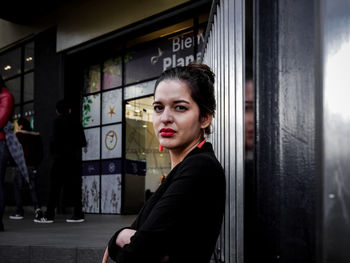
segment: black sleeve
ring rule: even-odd
[[[159,262],[167,254],[171,243],[189,233],[182,230],[190,213],[194,211],[200,200],[202,200],[210,185],[210,181],[207,175],[212,172],[211,159],[187,158],[177,172],[168,188],[153,208],[146,220],[132,238],[130,243],[119,250],[114,260],[119,263],[138,262]]]

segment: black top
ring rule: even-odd
[[[210,143],[205,143],[201,149],[196,148],[187,155],[184,160],[174,167],[156,191],[144,205],[134,223],[129,228],[137,230],[136,234],[131,238],[131,242],[122,248],[118,247],[115,242],[118,235],[124,228],[116,232],[109,242],[109,256],[118,263],[159,263],[164,256],[169,256],[168,263],[193,263],[197,262],[206,263],[210,261],[221,227],[225,204],[225,177],[222,167],[216,158]]]
[[[59,115],[54,121],[53,128],[53,132],[51,137],[50,146],[51,153],[54,155],[54,158],[59,158],[72,159],[78,158],[81,152],[81,148],[86,146],[86,141],[84,133],[83,128],[80,123],[74,120],[71,116]]]

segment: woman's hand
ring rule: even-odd
[[[136,233],[136,230],[130,229],[123,229],[119,234],[116,240],[116,244],[120,247],[122,248],[125,245],[130,243],[130,240],[132,236]]]
[[[122,248],[125,245],[130,243],[130,240],[132,236],[136,233],[136,230],[130,229],[124,229],[119,233],[117,238],[116,240],[116,244],[120,247]],[[107,247],[104,254],[103,258],[102,263],[107,263],[109,255],[108,249],[108,245]]]

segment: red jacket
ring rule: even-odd
[[[0,140],[4,140],[5,139],[5,135],[3,131],[3,127],[5,126],[9,119],[11,115],[13,108],[14,104],[14,100],[12,94],[4,87],[1,88],[0,97]]]

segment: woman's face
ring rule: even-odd
[[[199,115],[200,112],[197,103],[192,99],[189,88],[185,82],[178,80],[164,80],[157,86],[154,98],[154,103],[153,124],[156,135],[160,144],[164,147],[170,150],[184,150],[196,143],[201,139],[201,129],[204,128],[210,124],[207,120],[201,121]]]

